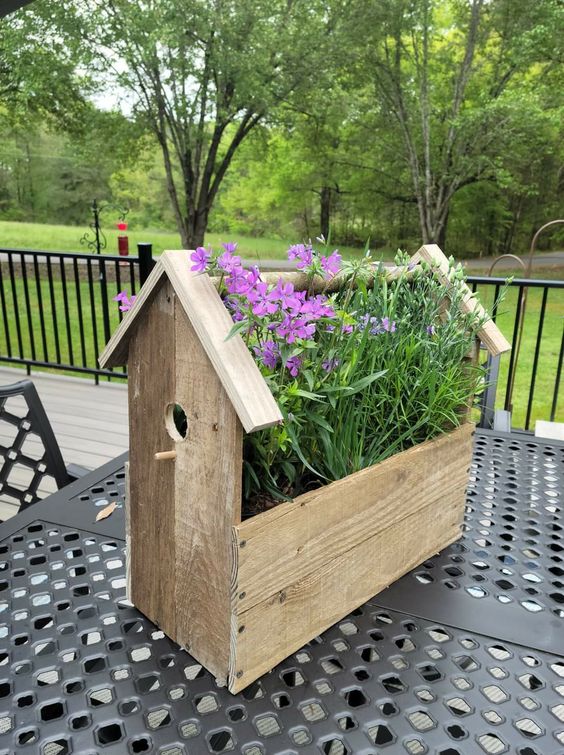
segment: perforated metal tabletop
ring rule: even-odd
[[[564,466],[564,444],[540,442],[530,436],[478,433],[476,439],[465,531],[461,540],[384,591],[237,696],[217,687],[213,677],[124,600],[123,456],[0,526],[0,753],[111,755],[146,753],[177,755],[232,752],[253,755],[321,753],[327,755],[391,753],[457,755],[512,752],[521,755],[564,754],[564,543],[562,506]],[[109,519],[95,524],[96,512],[113,499],[119,506]]]

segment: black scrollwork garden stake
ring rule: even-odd
[[[124,221],[129,210],[113,203],[108,202],[104,202],[99,205],[95,198],[92,203],[91,210],[93,219],[89,225],[89,230],[84,233],[80,240],[81,244],[86,246],[89,250],[98,254],[107,247],[107,240],[101,226],[100,217],[103,212],[109,209],[113,209],[118,215],[119,221]]]

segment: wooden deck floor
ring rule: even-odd
[[[104,383],[96,386],[92,380],[35,372],[30,376],[35,384],[55,433],[66,464],[75,463],[93,470],[128,449],[127,385],[115,383]],[[0,367],[0,385],[10,384],[26,377],[24,370]],[[17,509],[0,493],[0,520],[4,520],[15,513]],[[0,444],[6,445],[6,423],[0,423]],[[42,496],[54,490],[47,480],[40,490]]]

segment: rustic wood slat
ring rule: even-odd
[[[195,274],[190,271],[189,253],[185,251],[167,251],[162,254],[142,289],[134,305],[111,338],[99,359],[100,365],[104,367],[123,365],[128,359],[128,342],[142,318],[141,313],[146,310],[162,277],[166,275],[171,282],[184,309],[235,408],[246,431],[251,432],[267,427],[282,421],[281,412],[240,334],[226,340],[233,323],[213,283],[207,274]]]
[[[208,274],[195,274],[190,271],[188,252],[165,252],[162,256],[164,269],[172,283],[188,317],[227,393],[247,433],[273,425],[282,421],[281,412],[241,335],[226,339],[233,326],[232,320]]]
[[[174,293],[170,283],[164,280],[155,293],[154,304],[145,313],[129,344],[130,355],[129,374],[130,463],[128,513],[130,524],[130,545],[131,601],[146,615],[154,621],[170,636],[176,635],[176,607],[172,598],[176,561],[175,510],[175,473],[173,463],[164,475],[161,464],[154,460],[154,453],[160,450],[173,448],[174,443],[167,432],[164,419],[167,403],[175,400],[176,386],[176,375],[174,359],[175,342]],[[162,354],[170,354],[170,359],[163,359]]]
[[[386,529],[375,534],[346,553],[325,563],[321,569],[305,575],[278,595],[267,599],[238,616],[238,624],[245,629],[238,636],[236,654],[231,663],[235,673],[230,676],[229,690],[235,694],[292,653],[411,569],[460,537],[460,499],[454,505],[433,503],[422,510],[405,517]]]
[[[246,541],[246,546],[240,551],[238,561],[239,589],[245,592],[245,598],[239,601],[239,611],[242,612],[317,569],[324,563],[342,555],[379,531],[437,501],[439,494],[447,501],[462,501],[468,470],[474,425],[468,423],[448,434],[395,455],[380,463],[301,496],[244,522],[236,528],[238,539]]]
[[[176,400],[183,408],[187,417],[187,439],[175,444],[176,460],[167,462],[154,461],[153,466],[164,468],[163,477],[168,467],[174,464],[176,484],[174,524],[175,534],[175,584],[171,586],[170,598],[175,607],[177,632],[175,639],[218,677],[226,681],[228,668],[231,625],[231,603],[230,590],[231,572],[230,553],[233,521],[240,521],[242,449],[242,426],[231,402],[181,303],[176,299]]]
[[[460,307],[464,313],[475,313],[482,318],[487,318],[478,332],[478,336],[491,355],[495,356],[511,350],[511,345],[490,317],[467,285],[463,283],[466,293]],[[448,260],[440,248],[432,243],[421,247],[412,258],[412,262],[417,263],[422,260],[434,266],[435,273],[445,285],[449,285],[448,275],[449,271],[449,264]]]

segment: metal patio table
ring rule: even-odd
[[[38,753],[42,755],[156,753],[167,755],[234,752],[246,755],[306,753],[330,755],[392,753],[457,755],[512,752],[521,755],[564,754],[564,443],[540,441],[529,435],[477,432],[463,538],[362,606],[237,696],[217,686],[212,676],[125,601],[123,519],[124,455],[0,526],[0,753]],[[99,509],[115,499],[119,506],[107,520],[94,523]]]

